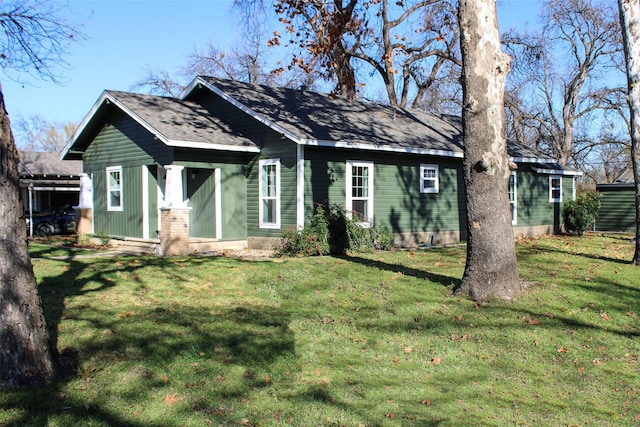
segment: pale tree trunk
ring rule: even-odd
[[[56,374],[55,357],[50,344],[27,245],[26,226],[19,191],[18,156],[5,107],[2,93],[0,88],[0,201],[0,281],[0,388],[5,388],[34,385],[50,381]]]
[[[632,261],[633,265],[640,265],[640,152],[640,29],[640,0],[619,0],[619,12],[622,29],[625,55],[627,68],[628,94],[628,102],[630,111],[631,139],[631,152],[633,172],[635,187],[636,225],[635,253]]]
[[[506,143],[503,133],[504,115],[503,105],[505,78],[509,70],[510,58],[501,51],[495,0],[460,0],[458,13],[461,33],[461,48],[463,60],[463,127],[464,149],[464,175],[466,190],[466,205],[468,225],[468,241],[466,265],[461,285],[454,291],[458,295],[469,295],[473,300],[480,301],[494,297],[508,299],[521,290],[521,283],[518,277],[515,249],[515,243],[508,197],[508,182],[510,171]]]

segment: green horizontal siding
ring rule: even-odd
[[[297,216],[296,211],[297,167],[296,168],[297,150],[296,144],[288,140],[282,140],[278,134],[269,131],[270,137],[265,142],[261,155],[252,162],[250,166],[247,181],[247,211],[248,235],[254,237],[281,237],[283,229],[296,227]],[[280,229],[259,228],[259,159],[280,159],[280,186],[281,190],[280,199],[281,225]]]
[[[85,170],[101,168],[113,165],[131,166],[145,164],[170,164],[173,160],[173,150],[158,140],[148,131],[123,113],[117,111],[107,115],[107,122],[97,134],[83,155],[83,163]]]
[[[106,169],[100,169],[92,171],[93,179],[94,211],[94,231],[98,234],[106,234],[112,236],[122,236],[138,238],[143,238],[142,225],[142,166],[122,167],[122,185],[123,211],[107,211],[107,192]]]
[[[601,231],[634,231],[636,226],[635,219],[635,191],[633,186],[621,184],[613,185],[598,186],[598,191],[601,195],[601,207],[596,220],[596,230]]]
[[[536,173],[525,167],[517,171],[517,227],[552,226],[558,231],[561,223],[563,203],[553,202],[549,202],[549,175]],[[562,176],[562,201],[572,200],[573,196],[573,177],[569,176]]]
[[[387,224],[396,233],[456,231],[467,227],[464,212],[464,189],[462,179],[461,163],[455,160],[414,155],[394,155],[347,150],[340,150],[305,146],[305,223],[309,222],[314,209],[314,204],[328,201],[346,206],[346,160],[374,162],[374,224]],[[439,166],[440,191],[434,194],[426,194],[420,193],[419,173],[421,164],[435,164]]]
[[[175,163],[189,168],[204,169],[220,169],[221,209],[222,213],[221,224],[222,231],[221,240],[243,240],[247,238],[247,181],[246,174],[248,170],[247,165],[252,163],[255,153],[220,152],[221,151],[187,149],[175,149]],[[215,227],[207,233],[215,233]]]

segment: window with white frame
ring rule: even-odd
[[[347,161],[346,192],[346,208],[348,213],[363,226],[368,227],[373,226],[373,162],[367,162]]]
[[[117,166],[115,167],[107,167],[106,171],[107,179],[107,211],[123,211],[123,196],[122,173],[122,166]]]
[[[558,202],[562,202],[562,176],[555,176],[553,175],[549,177],[549,202],[555,203]]]
[[[259,160],[259,192],[260,196],[259,213],[259,224],[261,228],[280,228],[280,159]]]
[[[439,169],[438,165],[422,164],[420,167],[420,193],[439,193]]]
[[[517,225],[517,175],[515,171],[512,171],[509,178],[509,185],[508,189],[509,193],[509,199],[511,210],[512,221],[512,225]]]

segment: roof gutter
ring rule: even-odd
[[[396,146],[377,146],[373,145],[342,141],[330,141],[324,140],[302,139],[299,144],[303,145],[334,148],[351,149],[374,151],[391,152],[411,154],[431,155],[440,157],[463,158],[463,153],[454,151],[444,150],[438,150],[417,148]]]

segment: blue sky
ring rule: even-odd
[[[20,115],[27,117],[38,114],[51,122],[81,122],[104,89],[129,91],[133,84],[144,77],[147,69],[163,69],[173,73],[185,63],[187,55],[210,41],[222,50],[240,43],[242,27],[231,9],[232,0],[67,0],[71,11],[70,21],[80,23],[87,39],[72,44],[67,59],[70,68],[61,70],[63,85],[34,80],[29,85],[20,85],[0,75],[6,106],[13,120]],[[535,25],[540,0],[498,0],[500,27]]]

